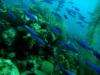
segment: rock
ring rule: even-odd
[[[51,62],[47,61],[43,61],[41,65],[41,69],[43,72],[47,74],[51,74],[54,70],[54,66]]]
[[[45,73],[39,70],[36,70],[35,73],[37,75],[47,75]]]

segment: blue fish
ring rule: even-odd
[[[100,66],[98,66],[95,64],[91,63],[87,60],[85,60],[84,63],[85,64],[87,65],[93,70],[97,73],[100,74]]]
[[[67,15],[64,15],[64,18],[67,19],[68,19]]]
[[[70,4],[74,4],[74,2],[69,1],[68,3]]]
[[[85,17],[80,13],[77,15],[79,16],[79,20],[83,21],[84,22],[86,17]]]
[[[59,0],[59,7],[62,8],[64,6],[65,0]]]
[[[65,0],[59,0],[58,3],[56,10],[56,11],[60,11],[64,6],[65,2]]]
[[[72,9],[66,8],[67,13],[72,17],[76,17],[77,13],[76,11]]]
[[[11,11],[9,10],[8,9],[7,14],[10,19],[10,20],[14,21],[18,20],[17,19],[16,15]]]
[[[82,23],[84,22],[78,21],[77,24],[81,26],[79,27],[83,27],[82,28],[86,26]]]
[[[63,67],[64,66],[58,65],[58,71],[62,71],[64,74],[65,75],[75,75],[75,73],[68,70]]]
[[[32,29],[27,25],[23,25],[24,28],[30,33],[31,33],[32,37],[38,41],[41,46],[45,46],[46,45],[44,41],[37,35],[35,31],[32,30],[34,29]]]
[[[95,50],[93,50],[93,53],[96,58],[100,60],[100,53]]]
[[[73,7],[76,11],[80,11],[80,9],[78,7],[72,6],[72,9]]]
[[[30,18],[33,22],[37,20],[37,16],[32,14],[31,12],[24,10],[25,15]]]
[[[48,28],[57,35],[59,35],[57,36],[61,35],[61,29],[59,27],[52,25],[48,25]]]
[[[94,13],[93,12],[89,12],[88,13],[90,16],[94,16]]]
[[[43,2],[45,2],[49,4],[53,4],[53,0],[43,0]]]
[[[93,49],[85,40],[81,40],[75,39],[76,42],[81,46],[86,49],[93,50]]]
[[[80,21],[78,21],[77,24],[82,24],[82,22]]]
[[[34,4],[36,1],[34,0],[29,0]]]
[[[78,53],[78,49],[74,46],[76,45],[70,44],[68,44],[65,40],[61,40],[63,41],[60,41],[60,45],[64,48],[69,49],[73,52]]]
[[[62,19],[62,18],[59,12],[55,11],[53,11],[52,14],[60,20]]]

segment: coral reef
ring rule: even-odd
[[[84,52],[86,51],[82,52],[79,50],[85,50],[85,49],[78,45],[75,41],[75,39],[73,42],[74,37],[70,36],[69,37],[69,33],[66,33],[64,22],[59,18],[53,14],[52,15],[52,10],[48,8],[40,3],[36,3],[26,10],[22,8],[24,6],[20,5],[17,5],[11,8],[5,7],[7,6],[2,3],[0,5],[0,34],[1,32],[0,39],[0,75],[73,75],[71,74],[78,75],[95,75],[95,72],[90,70],[90,68],[87,68],[87,65],[83,64],[83,59],[84,61],[85,57],[89,57],[93,54],[90,53],[90,56],[88,55],[90,51]],[[74,52],[73,50],[70,49],[76,49],[77,46],[78,52]],[[93,28],[94,28],[100,25],[98,25],[96,24]],[[84,58],[82,58],[82,55],[84,55]],[[41,45],[41,43],[43,44],[45,45]],[[89,34],[93,34],[93,31],[92,33]],[[97,30],[99,29],[94,29]]]

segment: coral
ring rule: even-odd
[[[0,75],[13,75],[17,74],[15,75],[20,75],[18,68],[16,66],[11,60],[7,59],[0,59]]]
[[[17,33],[14,28],[8,28],[8,29],[2,32],[2,37],[6,44],[10,46],[10,44],[11,46],[13,42],[14,43],[15,38],[17,34]]]

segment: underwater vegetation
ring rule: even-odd
[[[36,0],[29,0],[33,3],[34,3],[31,7],[27,8],[28,7],[23,4],[23,1],[19,1],[21,2],[21,4],[13,6],[12,8],[7,7],[6,4],[2,3],[2,0],[0,0],[0,49],[0,75],[100,75],[100,54],[98,50],[95,47],[94,35],[97,35],[91,29],[98,30],[99,33],[100,31],[100,11],[98,6],[96,12],[96,14],[93,18],[93,24],[90,29],[88,34],[89,38],[83,39],[85,38],[80,38],[80,36],[76,34],[67,31],[64,25],[64,21],[63,21],[61,16],[60,16],[59,12],[64,5],[65,1],[66,0],[57,0],[58,2],[58,8],[54,11],[44,5],[43,6],[40,2],[44,2],[48,4],[53,4],[55,0],[39,0],[39,4]],[[75,12],[78,11],[79,13],[80,9],[77,7],[73,6],[73,10],[69,8],[65,8],[70,17],[76,17],[77,13]],[[80,20],[84,21],[85,18],[82,14],[78,13],[78,16]],[[64,15],[64,18],[68,19],[67,15]],[[69,4],[73,4],[73,2],[69,1]]]

